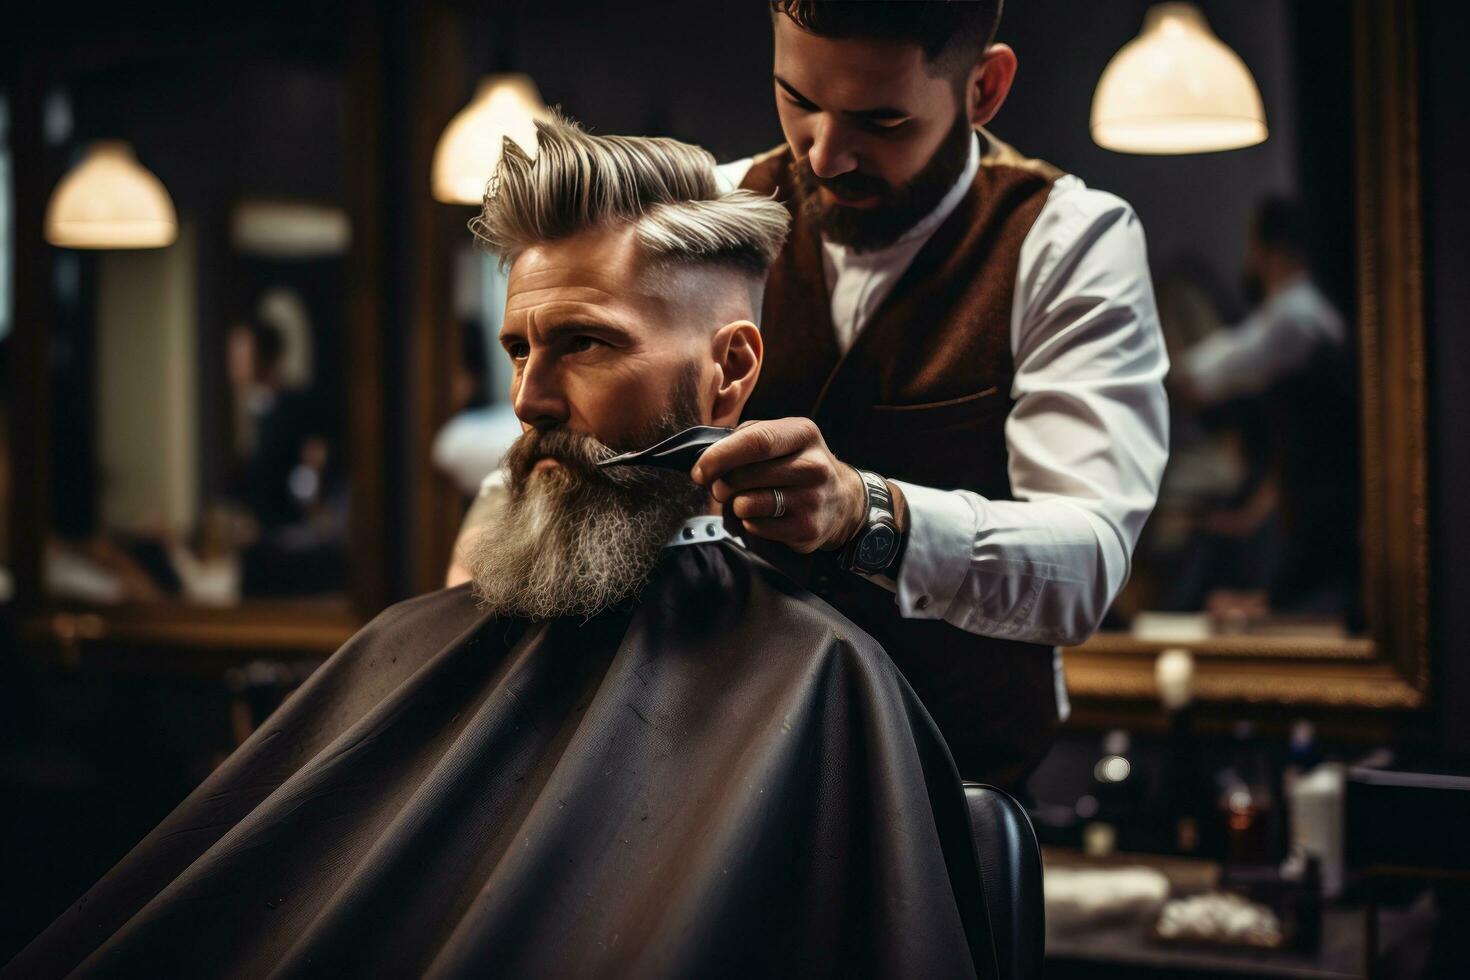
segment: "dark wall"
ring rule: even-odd
[[[1422,132],[1426,253],[1426,307],[1430,397],[1430,464],[1433,620],[1437,686],[1442,737],[1450,750],[1470,754],[1470,602],[1470,488],[1470,318],[1470,190],[1465,179],[1470,152],[1470,132],[1466,126],[1466,98],[1470,93],[1470,64],[1464,56],[1464,39],[1470,36],[1470,15],[1465,4],[1446,0],[1425,0],[1421,5]]]
[[[466,62],[471,86],[475,76],[508,67],[531,74],[548,104],[558,105],[597,132],[643,135],[671,135],[706,147],[723,161],[747,156],[778,144],[782,138],[775,112],[771,78],[772,40],[766,5],[756,0],[704,0],[672,6],[663,0],[633,0],[594,4],[579,0],[538,0],[516,5],[513,16],[466,17]]]

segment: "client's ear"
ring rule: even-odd
[[[721,426],[735,426],[739,421],[741,413],[757,382],[763,356],[762,338],[756,325],[746,319],[729,323],[718,329],[713,336],[712,353],[719,370],[720,385],[713,401],[711,424]]]

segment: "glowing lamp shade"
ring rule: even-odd
[[[1193,3],[1171,2],[1150,7],[1140,35],[1121,48],[1106,66],[1096,88],[1091,113],[1091,131],[1096,144],[1115,151],[1143,154],[1177,154],[1221,151],[1263,143],[1268,134],[1261,96],[1250,70],[1234,52],[1214,36],[1200,10]]]
[[[44,221],[45,240],[56,246],[81,249],[132,249],[165,247],[177,238],[178,225],[174,205],[162,182],[138,162],[129,143],[117,141],[104,141],[91,144],[84,159],[60,181],[50,197]]]
[[[501,156],[502,140],[508,136],[524,149],[534,153],[536,145],[535,120],[549,118],[549,113],[531,79],[523,74],[497,74],[482,78],[474,98],[447,125],[438,142],[433,156],[431,181],[433,197],[441,202],[459,204],[479,204]]]

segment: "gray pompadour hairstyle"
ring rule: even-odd
[[[469,223],[476,237],[508,265],[526,248],[599,227],[633,223],[640,246],[656,262],[728,265],[762,279],[785,241],[789,224],[788,210],[773,199],[745,190],[721,193],[716,183],[714,156],[701,148],[672,139],[591,134],[559,114],[537,123],[538,148],[534,157],[507,138],[501,159],[485,193],[481,214]]]

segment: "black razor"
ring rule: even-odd
[[[626,452],[596,463],[599,468],[617,466],[633,465],[689,471],[707,448],[734,432],[732,428],[709,426],[696,426],[684,430],[648,448]]]

